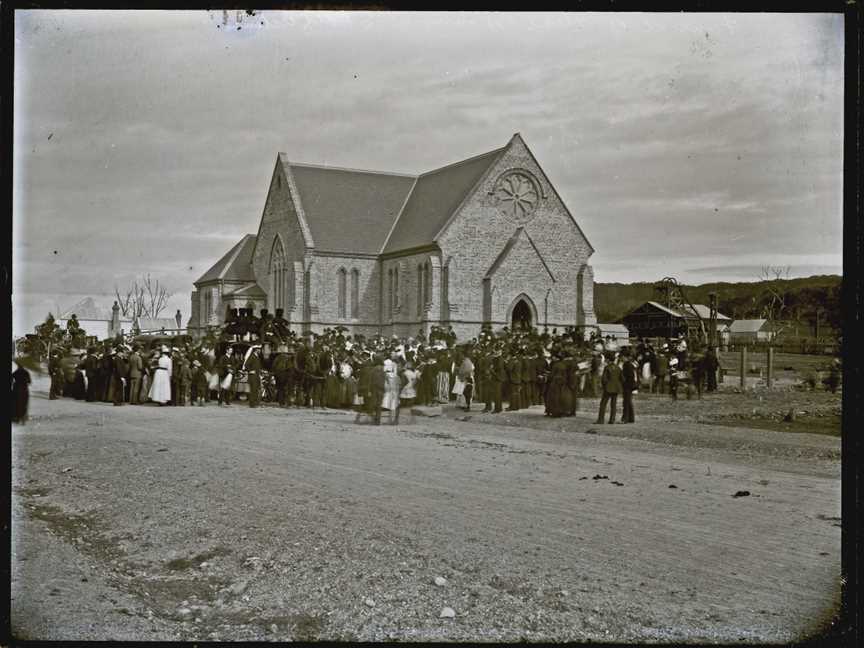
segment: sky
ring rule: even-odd
[[[252,16],[213,12],[49,11],[15,12],[13,211],[13,334],[30,332],[34,324],[88,296],[109,308],[115,290],[148,272],[174,293],[163,315],[189,314],[192,283],[246,233],[256,233],[277,151],[294,161],[416,174],[502,146],[519,131],[594,248],[591,260],[597,282],[653,281],[670,275],[685,283],[758,280],[762,265],[791,266],[790,276],[842,273],[843,16],[835,14],[571,14],[319,12],[260,12]]]

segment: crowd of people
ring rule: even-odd
[[[686,383],[701,397],[702,389],[716,390],[719,361],[713,349],[692,353],[684,339],[670,339],[657,346],[640,339],[635,346],[621,348],[616,340],[594,333],[587,339],[574,327],[559,331],[483,329],[477,337],[459,343],[453,329],[433,326],[428,336],[421,331],[409,338],[352,335],[343,327],[329,328],[320,333],[295,334],[277,309],[275,317],[265,310],[256,318],[251,309],[234,309],[219,332],[196,340],[184,336],[152,348],[124,339],[105,341],[73,354],[70,367],[68,350],[58,349],[49,360],[52,400],[63,395],[81,400],[111,402],[115,405],[153,403],[163,406],[203,406],[213,403],[226,407],[236,404],[240,393],[245,393],[248,406],[257,408],[264,399],[284,407],[341,408],[357,410],[358,418],[379,424],[385,411],[391,423],[398,423],[402,412],[410,413],[412,407],[454,403],[468,411],[479,402],[483,412],[517,411],[541,404],[547,417],[574,416],[583,397],[601,398],[597,422],[602,423],[609,406],[609,422],[615,422],[618,394],[622,395],[622,424],[635,421],[632,395],[639,388],[677,398],[680,386]]]

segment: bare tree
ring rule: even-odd
[[[157,318],[165,308],[168,300],[172,295],[158,279],[153,279],[148,272],[144,278],[135,280],[121,293],[119,288],[115,285],[115,295],[122,314],[125,317],[134,320],[144,317]]]
[[[150,317],[155,319],[164,310],[171,295],[158,279],[152,280],[148,272],[143,281],[143,288],[146,293],[146,314]]]
[[[123,317],[134,320],[141,317],[145,314],[145,301],[144,290],[136,279],[125,291],[123,295],[115,284],[115,295]]]
[[[786,305],[787,296],[785,288],[781,282],[787,281],[791,270],[791,266],[769,266],[763,266],[758,280],[765,282],[765,291],[762,315],[769,323],[769,327],[772,332],[772,341],[776,342],[786,327],[786,325],[781,323]]]

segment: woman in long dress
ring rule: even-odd
[[[25,369],[23,365],[16,362],[17,367],[16,371],[12,372],[12,387],[11,391],[12,405],[12,422],[23,424],[27,422],[28,417],[29,395],[29,388],[31,381],[30,373]]]
[[[399,382],[404,382],[400,392],[400,409],[407,409],[409,416],[409,422],[413,422],[414,418],[410,411],[416,402],[417,394],[417,384],[420,377],[420,372],[414,369],[414,362],[408,361],[402,373],[404,380]],[[396,423],[398,421],[399,410],[397,413]]]
[[[157,367],[155,368],[149,395],[150,400],[163,405],[171,399],[171,360],[166,349],[164,349],[158,360]]]
[[[436,363],[435,367],[437,379],[435,392],[436,400],[440,403],[445,404],[449,403],[450,397],[450,371],[451,363],[446,351],[440,351]]]
[[[385,389],[382,401],[382,408],[389,410],[391,414],[391,418],[395,418],[399,405],[399,397],[401,382],[398,370],[398,366],[394,360],[388,359],[384,360]]]
[[[339,364],[339,369],[341,381],[340,390],[340,404],[342,408],[350,409],[354,405],[354,401],[357,393],[356,382],[353,368],[347,357]]]

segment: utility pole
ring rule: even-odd
[[[714,349],[717,345],[717,292],[712,292],[708,294],[709,300],[709,320],[708,343],[708,347]]]

